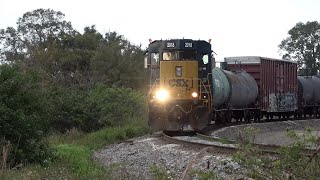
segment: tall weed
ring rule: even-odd
[[[301,137],[297,133],[293,131],[288,131],[288,136],[294,139],[294,143],[292,145],[283,147],[278,150],[278,155],[274,156],[262,155],[258,149],[251,144],[253,143],[248,143],[240,145],[239,151],[234,155],[234,159],[244,167],[247,171],[247,175],[252,178],[257,179],[317,179],[320,174],[320,165],[319,161],[320,159],[318,151],[310,157],[306,155],[306,148],[313,148],[317,147],[319,151],[319,138],[314,135],[310,129],[306,129]],[[243,142],[250,142],[250,140],[247,140]],[[248,131],[247,134],[251,134]]]

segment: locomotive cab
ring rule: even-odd
[[[176,39],[172,40],[164,40],[154,41],[149,44],[148,51],[145,61],[145,67],[148,68],[149,83],[148,103],[149,119],[149,123],[153,129],[158,129],[168,131],[199,130],[206,126],[210,121],[209,117],[212,101],[210,84],[211,80],[210,76],[212,69],[211,44],[205,41],[196,41],[189,39]]]

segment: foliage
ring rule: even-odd
[[[143,52],[140,47],[133,45],[127,40],[122,36],[114,32],[106,33],[103,43],[101,43],[92,59],[92,68],[95,82],[99,82],[105,84],[111,84],[115,87],[126,87],[137,88],[141,87],[144,82],[144,76],[143,61],[144,57]]]
[[[60,37],[65,34],[70,34],[75,33],[73,29],[70,22],[63,20],[65,15],[59,11],[55,11],[50,9],[37,9],[30,12],[26,12],[22,17],[18,19],[17,24],[18,25],[17,29],[22,36],[23,36],[22,40],[26,46],[31,46],[46,47],[46,43],[50,42]]]
[[[98,83],[101,83],[109,86],[118,87],[142,88],[144,81],[144,75],[143,63],[144,55],[141,46],[134,45],[123,37],[115,32],[106,33],[104,36],[97,31],[94,26],[84,28],[84,33],[82,34],[74,30],[70,22],[65,21],[63,13],[49,9],[37,9],[26,13],[17,21],[17,28],[9,27],[5,29],[0,29],[0,57],[2,61],[17,63],[25,69],[30,69],[42,72],[44,77],[46,77],[46,82],[53,82],[65,86],[79,86],[82,88],[89,88]]]
[[[72,165],[73,171],[77,177],[81,177],[84,179],[102,176],[103,174],[103,168],[93,163],[90,156],[91,156],[91,152],[88,148],[73,144],[62,144],[55,146],[55,147],[59,160],[68,164]]]
[[[74,129],[64,134],[50,136],[49,141],[50,143],[55,145],[62,144],[76,144],[87,147],[91,150],[101,148],[107,144],[117,142],[126,139],[134,137],[143,135],[150,132],[145,120],[141,118],[130,118],[130,121],[120,126],[103,128],[95,132],[89,133],[87,134],[80,131],[80,132]]]
[[[122,131],[119,126],[123,126],[138,117],[144,120],[144,95],[136,90],[143,89],[144,76],[143,65],[143,52],[140,46],[134,45],[116,32],[110,32],[103,35],[96,30],[95,26],[85,27],[83,34],[75,31],[70,22],[66,21],[62,12],[49,9],[37,9],[26,13],[18,19],[16,28],[10,27],[0,30],[0,61],[5,65],[1,65],[0,86],[0,147],[11,147],[9,155],[13,165],[22,162],[43,163],[45,159],[50,157],[50,150],[42,138],[46,136],[48,131],[53,132],[69,132],[76,128],[80,131],[91,132],[106,127],[115,127],[107,133],[99,131],[97,137],[100,141],[97,145],[91,144],[90,147],[96,147],[107,142],[126,138],[145,133],[145,127],[128,126]],[[79,133],[81,137],[83,133]]]
[[[320,174],[319,167],[320,169],[319,159],[319,155],[314,153],[314,156],[306,156],[305,152],[305,148],[311,148],[319,147],[319,139],[313,135],[311,130],[309,129],[305,131],[303,136],[299,136],[293,131],[288,131],[288,136],[294,139],[295,141],[293,145],[283,147],[278,151],[279,155],[277,156],[268,156],[260,154],[259,152],[252,144],[248,144],[244,146],[234,155],[234,159],[242,165],[247,169],[247,175],[255,179],[317,179]]]
[[[53,87],[47,88],[46,99],[47,118],[52,128],[61,132],[65,132],[73,128],[80,128],[82,123],[81,119],[84,115],[85,101],[87,94],[87,92],[79,90],[72,88],[61,87],[57,86]]]
[[[26,61],[27,59],[30,63],[34,64],[36,59],[33,59],[33,55],[34,49],[40,49],[45,50],[48,46],[56,41],[62,39],[65,35],[69,35],[77,33],[73,29],[71,23],[64,20],[64,14],[59,11],[55,11],[50,9],[37,9],[30,12],[26,12],[22,17],[18,19],[17,24],[17,29],[9,27],[5,30],[1,30],[0,37],[6,37],[1,39],[0,44],[4,45],[4,51],[1,52],[5,61],[17,62],[22,60]]]
[[[0,169],[0,179],[109,179],[113,179],[114,172],[118,172],[118,167],[105,168],[100,164],[91,159],[92,151],[104,147],[105,145],[115,143],[130,138],[143,135],[149,132],[149,129],[146,122],[140,118],[132,119],[126,124],[120,127],[108,127],[92,133],[84,133],[76,129],[73,129],[63,134],[54,134],[49,137],[49,142],[55,150],[55,158],[44,167],[33,165],[29,165],[19,170]]]
[[[238,137],[237,138],[237,142],[242,145],[246,145],[254,143],[255,137],[260,133],[260,129],[253,127],[250,126],[245,128],[244,129],[243,131],[239,131]]]
[[[98,85],[88,91],[82,91],[77,89],[58,87],[51,88],[47,95],[47,117],[50,123],[50,126],[61,132],[65,132],[73,128],[78,128],[86,132],[98,130],[104,127],[123,125],[128,122],[128,120],[135,117],[139,117],[143,118],[145,113],[144,97],[142,93],[126,88],[110,88],[103,85]]]
[[[45,159],[50,157],[50,150],[43,138],[46,134],[48,130],[47,123],[44,117],[45,112],[44,112],[42,100],[42,93],[41,88],[37,82],[38,78],[36,74],[25,74],[19,73],[20,69],[16,66],[6,65],[1,65],[0,68],[0,114],[0,147],[6,146],[9,147],[8,158],[9,167],[21,162],[38,163],[42,163]],[[2,156],[5,155],[1,153]]]
[[[104,179],[108,177],[111,170],[117,170],[115,169],[106,170],[100,165],[95,162],[91,159],[92,150],[104,147],[105,145],[110,144],[124,140],[130,138],[143,135],[149,132],[146,122],[140,118],[133,119],[131,118],[129,122],[121,126],[115,127],[110,127],[102,129],[98,131],[86,134],[87,133],[81,133],[74,131],[64,134],[58,135],[54,135],[50,137],[50,141],[55,147],[56,151],[58,155],[58,161],[68,165],[72,172],[73,176],[80,178],[89,179]]]
[[[218,175],[213,171],[203,172],[199,170],[193,170],[190,175],[192,177],[194,178],[192,179],[208,180],[218,180]]]
[[[119,167],[115,167],[105,168],[100,164],[91,159],[92,151],[103,147],[108,144],[114,143],[133,137],[140,136],[149,132],[146,122],[142,119],[131,119],[130,123],[120,127],[111,127],[102,129],[96,132],[88,133],[84,133],[75,129],[71,130],[64,134],[54,134],[49,137],[49,141],[55,150],[55,159],[49,163],[45,167],[35,166],[35,165],[24,167],[20,170],[0,170],[0,179],[108,179],[113,178],[113,172],[117,172]]]
[[[81,128],[85,130],[90,130],[105,126],[111,126],[120,125],[126,122],[132,117],[143,117],[145,112],[144,111],[145,107],[144,104],[144,97],[141,93],[125,88],[109,88],[103,85],[99,85],[90,91],[90,92],[85,102],[87,108],[85,111],[85,117],[81,117],[84,122]],[[90,123],[92,127],[88,126]]]
[[[309,21],[305,23],[299,22],[288,32],[289,36],[280,43],[279,48],[284,51],[283,58],[297,61],[299,68],[306,69],[311,69],[311,73],[316,73],[320,68],[320,24],[316,21],[311,22]]]
[[[155,179],[160,180],[166,180],[173,179],[173,177],[169,171],[167,169],[157,165],[154,165],[150,167],[150,172],[154,175]]]

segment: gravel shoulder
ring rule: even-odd
[[[243,179],[243,171],[239,165],[235,162],[233,162],[230,156],[223,154],[210,154],[204,149],[198,149],[184,146],[177,144],[169,144],[160,137],[150,135],[150,136],[141,137],[128,140],[128,141],[117,144],[110,145],[101,150],[94,152],[93,157],[96,160],[104,164],[110,171],[110,176],[116,179],[121,179],[125,178],[134,179],[154,179],[156,176],[152,173],[151,169],[157,169],[164,172],[172,177],[172,179],[182,179],[188,177],[193,177],[193,179],[197,179],[195,175],[189,175],[197,171],[205,172],[212,171],[216,173],[219,179]]]
[[[211,171],[215,173],[218,179],[250,179],[245,176],[246,172],[239,164],[233,161],[231,155],[217,153],[215,154],[209,153],[204,149],[199,149],[178,144],[172,144],[167,142],[159,135],[151,135],[135,138],[116,144],[109,145],[102,149],[93,153],[93,158],[106,166],[107,170],[110,170],[110,176],[113,179],[154,179],[158,176],[153,173],[158,172],[164,173],[174,179],[183,179],[190,176],[192,180],[200,178],[193,173],[198,171],[205,172]],[[280,122],[258,123],[254,124],[233,126],[221,129],[212,133],[211,135],[232,140],[236,140],[241,132],[248,127],[253,127],[259,129],[260,133],[255,138],[255,143],[268,144],[276,144],[283,145],[293,143],[287,136],[287,130],[295,130],[299,135],[307,128],[313,129],[317,133],[320,129],[320,120],[305,120],[303,121],[290,121]]]

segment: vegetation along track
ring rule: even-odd
[[[176,144],[181,144],[187,146],[191,146],[197,148],[208,148],[208,151],[212,152],[225,153],[231,154],[237,152],[241,146],[241,142],[238,142],[208,135],[208,132],[212,132],[226,127],[238,125],[243,124],[247,124],[242,122],[232,123],[218,125],[213,125],[208,127],[203,131],[196,133],[191,134],[188,136],[174,136],[165,132],[163,134],[163,138],[168,142]],[[263,154],[267,154],[274,155],[278,154],[278,150],[284,146],[278,145],[266,144],[252,143],[252,147],[257,148],[255,149]],[[304,151],[307,156],[312,156],[318,153],[319,149],[311,148],[306,148]]]

